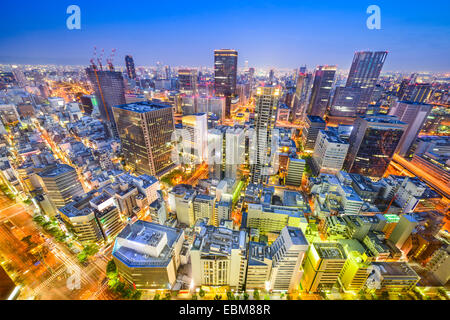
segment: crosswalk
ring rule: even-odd
[[[66,269],[64,265],[62,265],[48,278],[38,286],[39,287],[34,288],[33,292],[34,296],[37,296],[43,289],[47,287],[59,276],[65,272],[66,272]]]

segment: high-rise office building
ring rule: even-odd
[[[248,263],[246,279],[246,288],[250,289],[267,290],[267,283],[269,283],[272,267],[272,257],[270,253],[270,248],[267,244],[259,242],[249,242],[248,257]]]
[[[313,75],[310,73],[305,73],[299,72],[297,79],[296,90],[293,98],[291,107],[293,111],[293,117],[294,121],[304,121],[310,96],[311,94]]]
[[[411,234],[417,225],[418,223],[413,216],[406,214],[401,216],[399,221],[389,238],[389,239],[397,248],[401,248],[405,242]]]
[[[178,79],[180,92],[195,96],[197,93],[197,70],[193,69],[182,69],[178,70]]]
[[[228,286],[233,289],[242,290],[245,283],[247,264],[247,254],[248,236],[245,230],[237,231],[222,227],[214,227],[203,222],[203,223],[195,227],[201,231],[196,233],[194,242],[190,252],[192,271],[192,278],[195,286]]]
[[[279,236],[271,246],[272,262],[272,267],[270,279],[270,286],[271,290],[289,291],[290,292],[298,290],[301,278],[302,278],[301,266],[305,255],[308,250],[309,244],[300,228],[285,227],[281,232]]]
[[[404,262],[373,262],[372,265],[380,271],[380,280],[378,292],[389,290],[390,291],[403,291],[407,292],[414,288],[419,281],[420,277],[408,263]]]
[[[174,120],[173,109],[171,106],[148,101],[116,106],[113,109],[119,135],[126,164],[132,169],[140,174],[146,174],[154,176],[160,176],[165,173],[173,166],[172,157],[172,134],[174,131]]]
[[[215,226],[219,226],[222,220],[231,220],[232,210],[232,201],[227,201],[223,200],[225,201],[216,201],[214,211],[214,217],[213,221]]]
[[[288,168],[287,172],[286,181],[285,180],[286,185],[294,186],[299,187],[301,186],[306,164],[306,161],[302,159],[289,158]]]
[[[329,103],[330,97],[331,92],[335,77],[336,71],[337,70],[336,66],[318,66],[315,71],[314,76],[313,84],[309,104],[307,111],[307,115],[316,116],[323,118],[326,112]]]
[[[215,196],[203,194],[199,194],[194,198],[193,203],[193,209],[195,222],[196,221],[200,220],[198,219],[207,218],[210,222],[214,222]]]
[[[228,127],[218,127],[213,129],[208,130],[208,155],[209,173],[209,177],[221,181],[224,177],[225,165],[226,155],[225,157],[226,147],[226,131]]]
[[[194,199],[197,193],[190,185],[177,185],[169,192],[168,199],[169,206],[171,211],[176,213],[177,219],[179,223],[191,227],[195,224],[195,220],[193,204]]]
[[[416,140],[433,107],[432,105],[427,104],[423,104],[411,102],[400,101],[395,104],[395,106],[389,111],[389,115],[397,116],[399,120],[407,123],[407,128],[398,146],[397,151],[401,156],[407,156],[412,146]]]
[[[339,276],[339,279],[346,291],[347,290],[352,290],[357,292],[364,286],[369,275],[368,269],[370,266],[370,261],[365,253],[362,254],[357,251],[351,251],[347,250],[347,260]]]
[[[399,99],[403,101],[406,101],[414,103],[422,103],[426,102],[429,98],[431,94],[433,89],[431,84],[425,83],[414,83],[406,86],[406,88],[402,88],[401,87],[402,91],[399,90]]]
[[[209,116],[207,117],[215,116],[221,121],[223,121],[225,117],[225,105],[226,105],[224,97],[199,96],[197,99],[197,112],[200,113],[205,113]]]
[[[73,197],[84,195],[83,187],[79,180],[76,170],[72,167],[65,164],[52,165],[52,166],[38,174],[42,182],[43,188],[56,208],[61,208],[71,202]]]
[[[118,136],[116,125],[112,109],[115,106],[126,104],[125,93],[125,86],[123,77],[121,72],[106,70],[99,70],[96,66],[92,66],[86,69],[87,76],[94,89],[97,100],[99,112],[102,120],[107,122],[113,135]]]
[[[332,130],[324,131],[326,130],[320,130],[317,138],[312,160],[312,169],[315,174],[322,173],[327,173],[336,174],[342,169],[349,147],[349,143],[341,139],[336,131]]]
[[[238,168],[245,163],[245,130],[242,128],[236,127],[234,128],[230,128],[226,131],[225,164],[225,178],[229,178],[236,179],[240,178]]]
[[[132,56],[131,55],[127,55],[126,57],[125,55],[125,62],[127,71],[127,75],[129,79],[131,79],[135,80],[136,78],[136,74],[134,60]]]
[[[398,120],[397,117],[377,115],[376,116],[358,117],[355,122],[353,130],[349,140],[350,145],[344,167],[349,173],[356,173],[375,178],[381,178],[384,174],[405,131],[407,124]]]
[[[214,64],[215,74],[215,96],[226,96],[226,118],[230,117],[231,111],[231,96],[235,95],[237,86],[237,74],[238,56],[238,52],[234,50],[226,49],[219,50],[215,50],[214,54],[215,56]]]
[[[183,128],[186,129],[189,134],[189,141],[184,141],[185,145],[184,146],[186,150],[182,150],[189,154],[190,159],[191,163],[200,164],[208,159],[207,149],[208,147],[208,136],[207,117],[207,113],[197,113],[192,115],[186,116],[182,118]]]
[[[123,225],[114,197],[105,192],[100,193],[95,189],[87,194],[76,198],[67,205],[59,209],[60,216],[65,223],[77,237],[80,242],[95,242],[104,241],[109,242],[114,240],[117,235],[122,229]]]
[[[371,101],[372,94],[379,77],[387,56],[388,52],[384,51],[373,52],[367,51],[360,52],[356,52],[352,64],[347,81],[346,87],[360,88],[363,89],[360,99],[356,114],[361,115],[367,111],[368,106]]]
[[[303,129],[302,134],[302,140],[303,146],[305,151],[313,151],[315,147],[317,138],[320,130],[325,129],[327,123],[321,117],[308,115],[306,118],[306,123]]]
[[[252,183],[260,183],[267,175],[266,171],[270,167],[272,152],[272,140],[273,130],[275,125],[278,105],[280,94],[280,89],[272,86],[267,86],[257,88],[255,112],[255,128],[250,149],[251,179]]]
[[[427,264],[427,268],[439,282],[441,285],[445,285],[450,279],[450,245],[447,244],[435,252],[430,260]]]
[[[337,87],[332,100],[330,107],[330,117],[348,117],[352,118],[357,116],[358,109],[363,89],[356,87]]]
[[[308,252],[304,260],[303,269],[304,270],[303,277],[301,281],[302,287],[306,292],[317,292],[332,288],[336,283],[347,259],[347,256],[343,247],[340,243],[313,243],[310,247]]]

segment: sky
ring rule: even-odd
[[[178,66],[213,66],[213,49],[228,48],[238,50],[240,68],[247,60],[252,67],[295,68],[306,64],[309,69],[322,64],[335,65],[344,70],[349,68],[355,51],[370,50],[387,50],[389,54],[384,71],[413,71],[450,72],[450,1],[446,0],[385,0],[340,0],[280,0],[276,1],[254,0],[184,0],[143,0],[111,1],[85,0],[37,0],[33,1],[1,0],[0,5],[0,63],[88,65],[96,45],[99,52],[104,48],[106,57],[116,48],[115,65],[123,65],[125,54],[131,54],[138,66],[153,66],[158,61],[165,65]],[[68,30],[66,25],[68,5],[77,4],[81,10],[81,30]],[[378,5],[381,10],[381,30],[369,30],[365,24],[370,15],[366,11],[370,5]]]

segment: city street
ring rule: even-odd
[[[108,299],[112,298],[106,290],[106,286],[101,284],[106,276],[106,264],[111,253],[109,249],[104,255],[99,254],[92,258],[87,266],[81,265],[76,256],[65,245],[45,236],[43,231],[32,220],[32,208],[20,203],[15,203],[2,194],[0,198],[0,256],[4,267],[6,266],[11,277],[19,284],[23,284],[26,289],[21,292],[20,299],[59,300],[84,299]],[[80,290],[70,290],[67,285],[71,273],[79,267],[80,272]],[[22,239],[31,234],[31,243],[35,244],[33,248],[27,245]]]

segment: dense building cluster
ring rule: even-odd
[[[238,69],[238,51],[222,49],[214,51],[214,68],[175,68],[158,64],[150,69],[136,65],[131,55],[125,56],[125,68],[104,67],[92,59],[90,67],[26,66],[1,66],[0,83],[0,176],[3,192],[18,201],[28,201],[34,208],[34,215],[51,219],[82,249],[96,244],[101,250],[89,259],[114,260],[120,278],[135,289],[151,292],[201,289],[211,293],[218,288],[237,291],[254,290],[295,294],[411,292],[417,287],[444,287],[450,278],[449,239],[450,144],[449,133],[450,80],[441,75],[382,73],[388,52],[356,52],[349,73],[342,72],[336,66],[324,65],[308,70],[305,66],[295,70],[265,70],[246,67]]]

